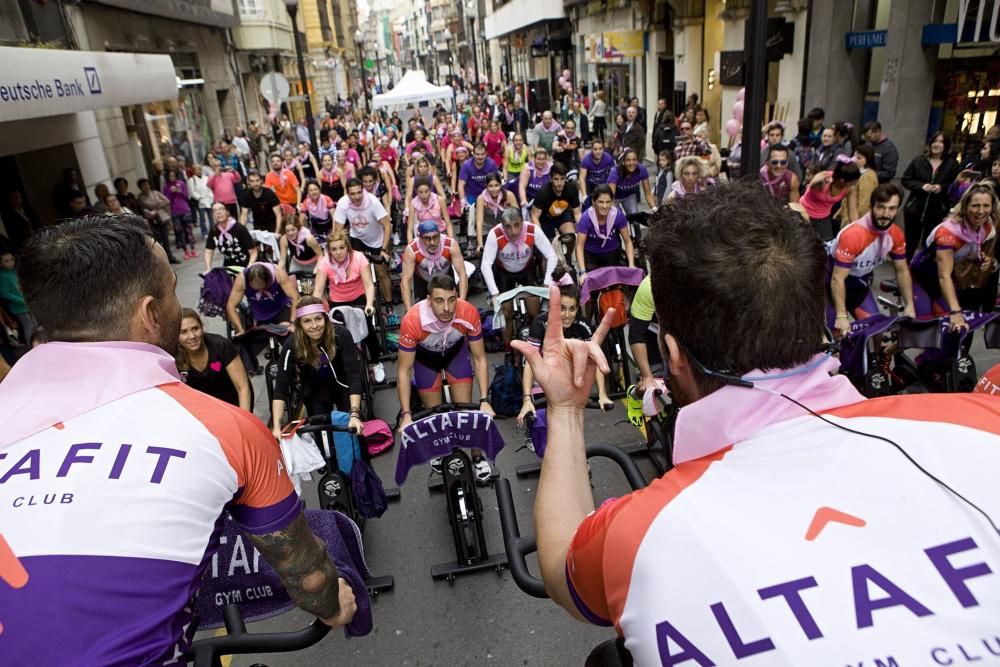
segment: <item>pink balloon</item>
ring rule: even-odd
[[[745,87],[740,89],[737,95],[737,100],[740,101],[744,101],[745,97]]]
[[[742,123],[744,112],[744,101],[736,101],[733,107],[733,118],[741,123]]]
[[[570,80],[572,79],[571,72],[569,69],[565,69],[564,71],[563,69],[562,75],[565,79]]]
[[[734,118],[727,121],[725,125],[725,131],[727,135],[731,137],[735,137],[739,135],[742,129],[742,125],[741,122]]]
[[[565,77],[560,76],[558,79],[558,83],[561,87],[565,86],[566,82],[566,81]]]

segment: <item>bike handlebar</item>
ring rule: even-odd
[[[416,421],[425,417],[435,414],[440,414],[459,411],[480,411],[480,404],[468,403],[459,403],[451,402],[449,403],[442,403],[436,406],[419,411],[411,416],[412,421]]]
[[[385,259],[381,255],[380,253],[372,254],[368,252],[364,252],[363,254],[370,263],[375,264],[382,264],[386,263]]]
[[[346,425],[332,425],[329,414],[319,414],[307,417],[304,424],[300,426],[297,432],[304,433],[308,433],[325,431],[349,433],[355,435],[360,435],[360,433],[356,432]]]
[[[537,550],[537,544],[534,536],[521,536],[509,480],[500,476],[495,487],[504,545],[508,561],[508,567],[517,586],[524,592],[533,597],[540,598],[548,597],[542,580],[531,573],[527,564],[526,557]],[[611,445],[598,444],[586,446],[587,458],[600,457],[607,458],[619,465],[633,490],[644,488],[648,484],[638,467],[628,454],[618,447]]]
[[[202,639],[192,643],[187,655],[193,662],[194,667],[210,667],[215,664],[218,657],[225,655],[238,655],[256,653],[275,653],[296,651],[311,647],[323,639],[332,628],[316,618],[309,626],[293,632],[273,633],[254,633],[246,631],[246,625],[239,607],[232,603],[223,609],[227,635]]]

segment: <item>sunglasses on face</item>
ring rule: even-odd
[[[773,165],[784,166],[788,164],[788,160],[787,159],[785,160],[770,160],[770,164]]]

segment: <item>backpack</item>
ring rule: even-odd
[[[234,281],[233,276],[223,268],[214,268],[205,274],[198,305],[198,311],[208,317],[225,317],[227,304]]]
[[[482,326],[484,345],[486,352],[490,353],[494,353],[503,351],[503,346],[502,329],[497,329],[493,328],[493,318],[494,314],[492,310],[479,309]]]
[[[521,379],[513,363],[495,364],[495,374],[489,386],[488,395],[490,404],[497,415],[508,417],[517,415],[522,405],[522,394]]]
[[[350,476],[352,494],[359,513],[366,518],[378,518],[387,510],[387,499],[382,482],[368,462],[359,459],[354,462]]]
[[[629,315],[629,309],[624,291],[620,289],[610,289],[602,292],[598,298],[598,320],[602,319],[606,311],[611,308],[615,308],[615,314],[609,326],[613,329],[623,327],[628,323]]]

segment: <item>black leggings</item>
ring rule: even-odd
[[[595,253],[584,250],[585,271],[589,271],[600,268],[619,266],[625,266],[622,256],[622,251],[620,250],[603,253]]]

